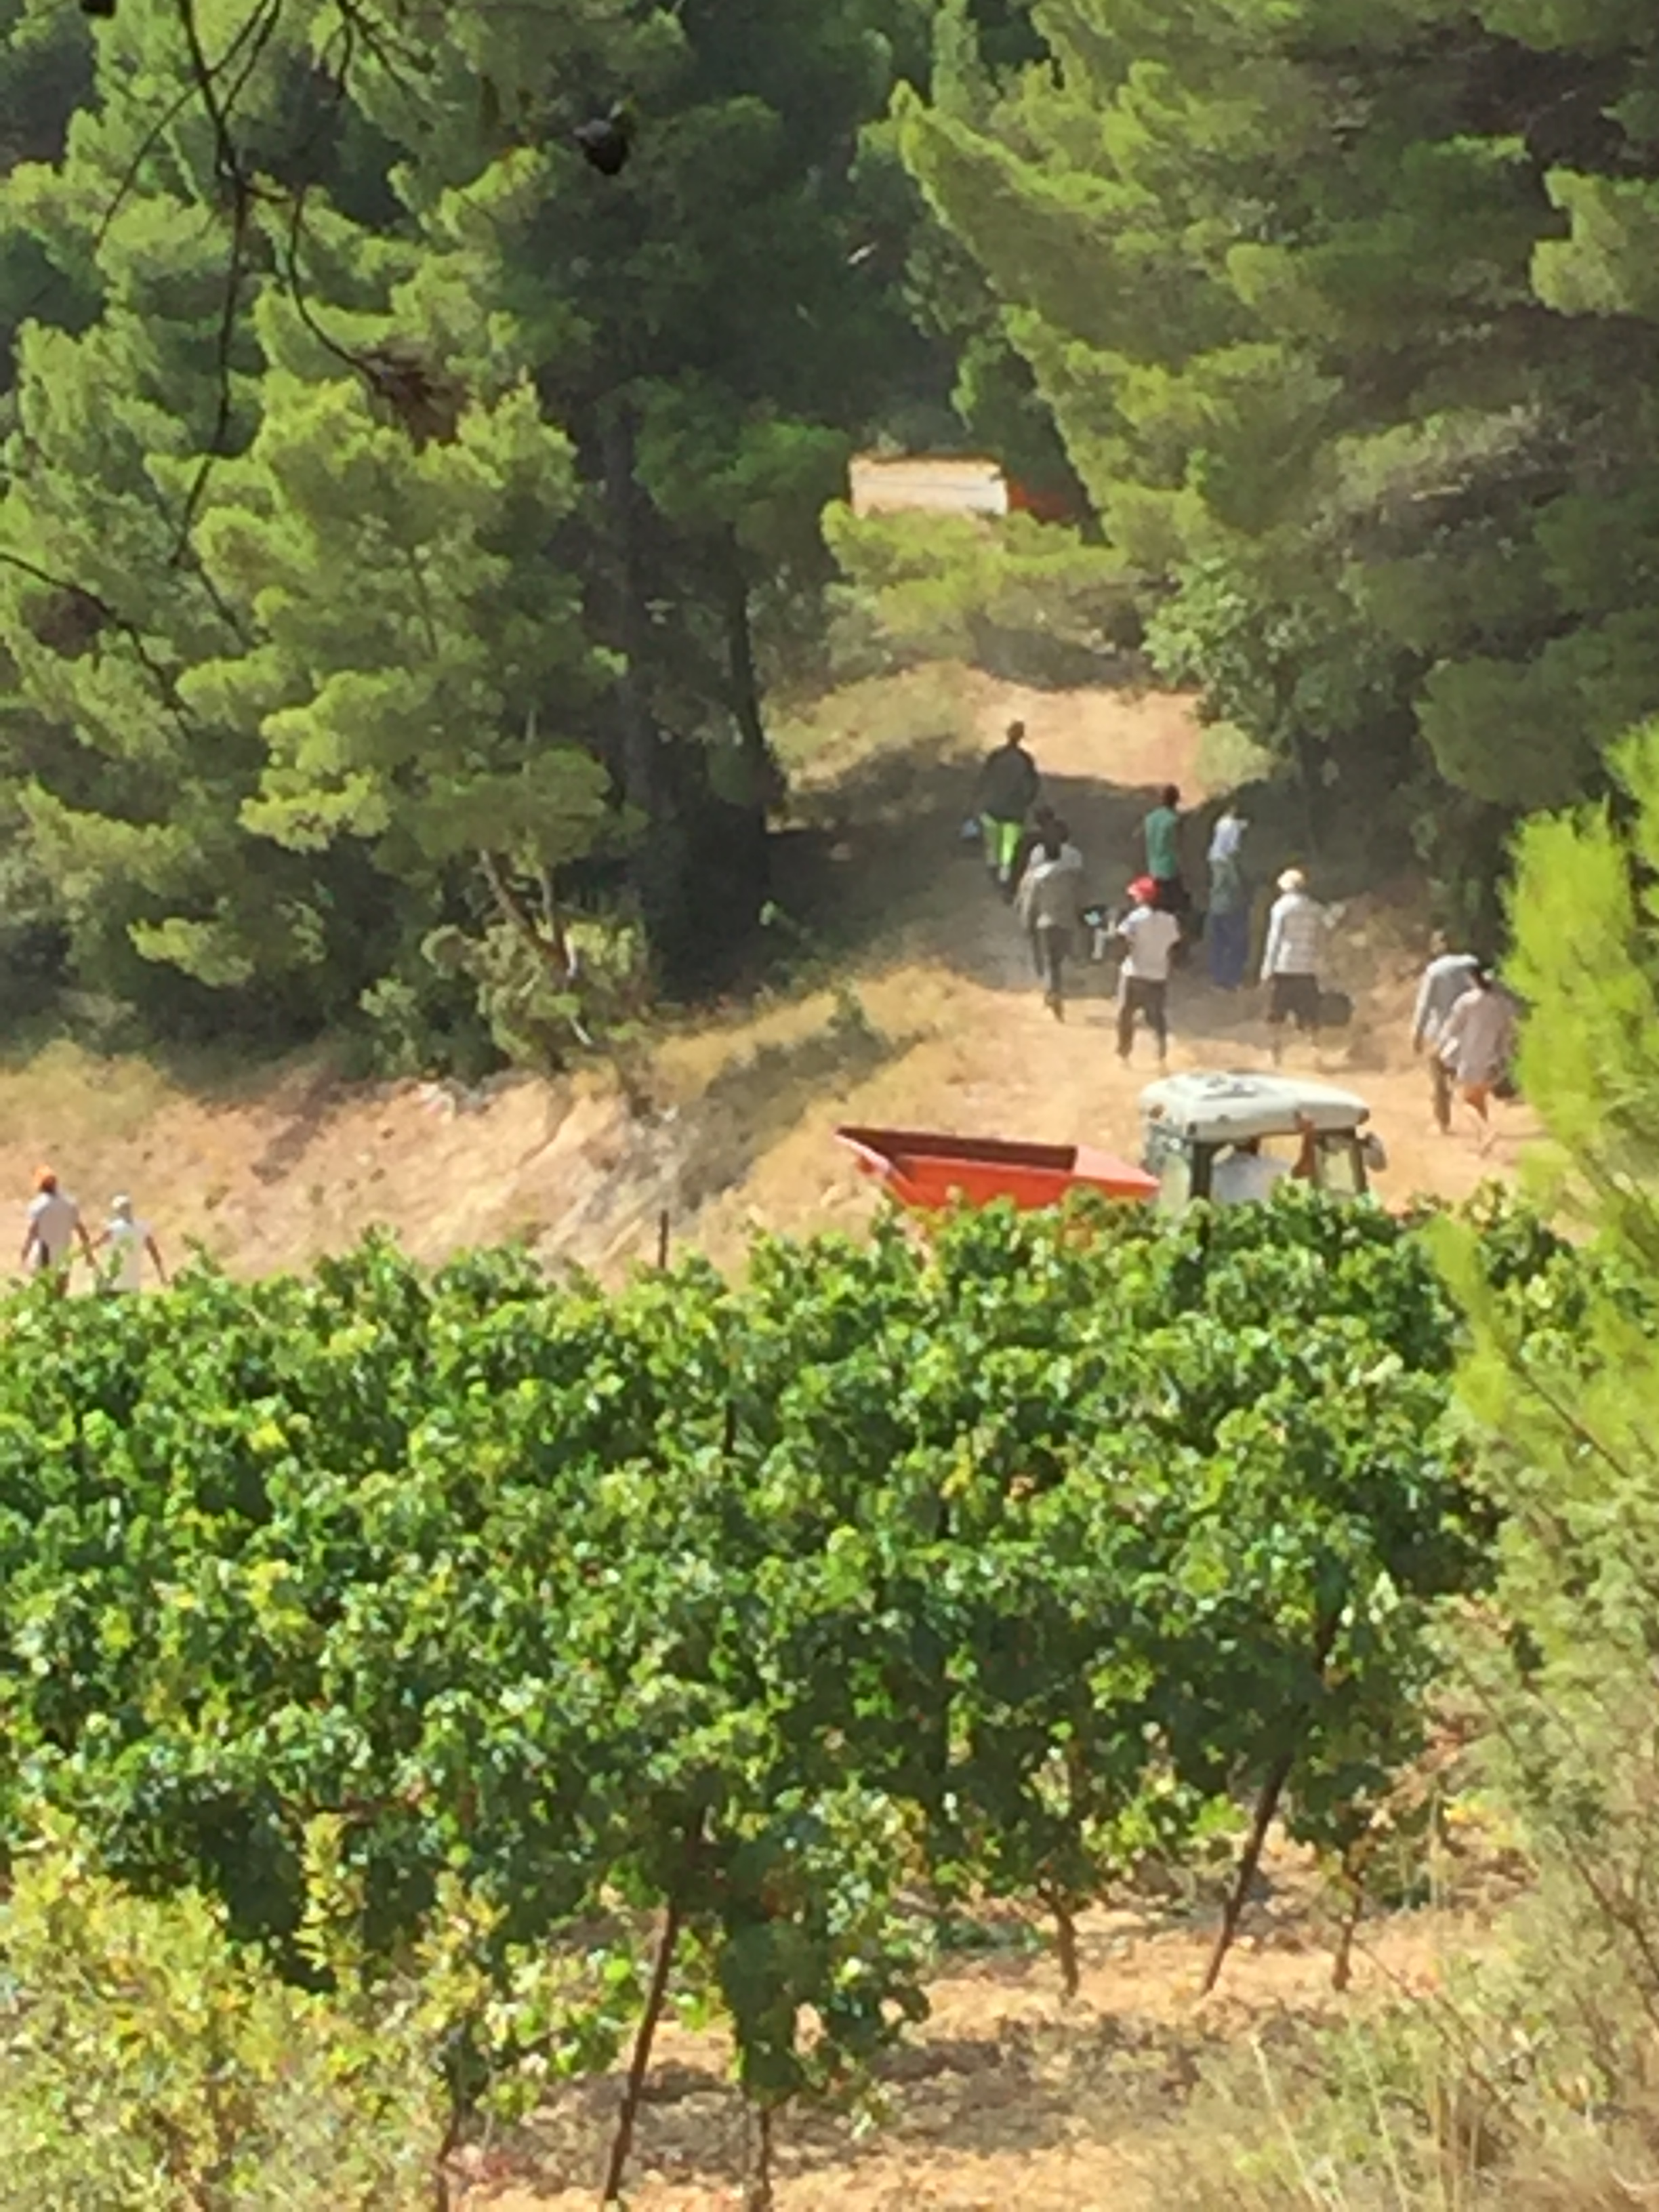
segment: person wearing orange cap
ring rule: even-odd
[[[89,1262],[94,1256],[91,1241],[75,1200],[61,1189],[56,1171],[44,1166],[37,1171],[35,1194],[30,1204],[21,1260],[23,1269],[54,1278],[60,1291],[64,1286],[76,1238]]]
[[[1120,973],[1116,1050],[1121,1061],[1129,1060],[1137,1020],[1143,1018],[1155,1036],[1160,1064],[1168,1057],[1167,989],[1171,962],[1181,937],[1181,921],[1160,901],[1158,883],[1149,876],[1141,876],[1127,886],[1130,908],[1117,927],[1126,948]]]

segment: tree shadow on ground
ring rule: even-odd
[[[1084,2007],[1066,2021],[1003,2019],[980,2033],[942,2035],[896,2052],[877,2069],[883,2122],[876,2131],[860,2128],[851,2114],[811,2103],[788,2106],[775,2122],[774,2165],[778,2180],[824,2179],[879,2161],[890,2172],[946,2150],[957,2160],[1039,2152],[1078,2142],[1104,2145],[1152,2120],[1170,2120],[1199,2080],[1204,2057],[1221,2041],[1218,2032],[1196,2022],[1172,2023],[1132,2012],[1100,2014]],[[753,2172],[753,2120],[722,2064],[714,2059],[653,2067],[635,2136],[633,2170],[685,2188],[738,2190]],[[527,2130],[516,2164],[538,2189],[583,2188],[601,2172],[623,2083],[620,2073],[572,2088]]]
[[[1026,960],[1018,928],[987,868],[980,845],[962,834],[973,812],[977,763],[942,750],[943,740],[919,739],[905,747],[870,757],[834,782],[804,793],[798,804],[799,830],[780,840],[775,856],[775,896],[822,950],[848,960],[909,947],[930,955],[972,981],[1002,988],[1027,988]],[[1116,785],[1106,778],[1050,774],[1043,778],[1042,797],[1059,814],[1084,856],[1085,889],[1091,900],[1115,906],[1145,862],[1141,823],[1159,796],[1156,787]],[[1198,872],[1209,830],[1206,811],[1188,825],[1188,877]]]
[[[690,1111],[690,1135],[681,1151],[677,1178],[677,1202],[687,1212],[695,1211],[742,1182],[760,1158],[797,1126],[814,1103],[850,1091],[916,1042],[915,1035],[890,1033],[871,1023],[851,994],[838,1001],[823,1026],[803,1038],[761,1045],[739,1057],[714,1077]]]
[[[1023,1973],[1006,1974],[1003,1960],[951,1977],[957,2005],[969,1984],[980,1984],[981,2022],[925,2027],[881,2060],[876,2069],[882,2124],[872,2131],[851,2112],[808,2101],[786,2107],[774,2128],[775,2178],[824,2184],[879,2164],[890,2181],[944,2153],[958,2160],[1034,2154],[1063,2146],[1093,2148],[1176,2120],[1200,2080],[1206,2061],[1228,2045],[1227,2022],[1185,2010],[1173,2018],[1133,2006],[1099,2006],[1085,1998],[1066,2008],[1011,2009],[1040,1992],[1046,1962],[1024,1962]],[[739,2190],[754,2172],[754,2122],[729,2074],[729,2054],[717,2037],[666,2031],[650,2072],[635,2142],[634,2171],[684,2189]],[[522,2174],[540,2189],[582,2188],[601,2172],[623,2085],[620,2069],[604,2078],[571,2086],[535,2118],[518,2145]],[[1098,1966],[1105,1956],[1098,1939],[1085,1947]],[[1271,2041],[1271,2017],[1261,2024]]]

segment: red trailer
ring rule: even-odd
[[[1073,1188],[1091,1188],[1114,1199],[1147,1203],[1159,1195],[1158,1178],[1111,1154],[1085,1146],[1052,1145],[846,1126],[836,1131],[837,1139],[852,1151],[862,1172],[882,1182],[896,1201],[916,1211],[937,1211],[958,1200],[978,1207],[1006,1198],[1024,1211],[1058,1204]]]

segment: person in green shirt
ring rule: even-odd
[[[1180,916],[1185,914],[1188,900],[1181,868],[1179,791],[1173,784],[1162,789],[1158,805],[1146,815],[1143,826],[1147,873],[1155,884],[1158,908]]]
[[[1028,816],[1036,802],[1041,780],[1035,761],[1024,744],[1024,724],[1017,720],[1009,724],[1003,744],[986,758],[979,773],[978,796],[981,839],[987,864],[1008,900],[1013,901],[1016,885],[1015,867]]]

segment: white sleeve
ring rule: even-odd
[[[1282,933],[1283,920],[1280,904],[1277,901],[1271,911],[1261,972],[1262,981],[1266,981],[1271,977]]]
[[[1430,1000],[1433,978],[1429,972],[1425,971],[1419,986],[1413,1018],[1412,1036],[1414,1044],[1421,1041],[1425,1033],[1429,1012]]]

